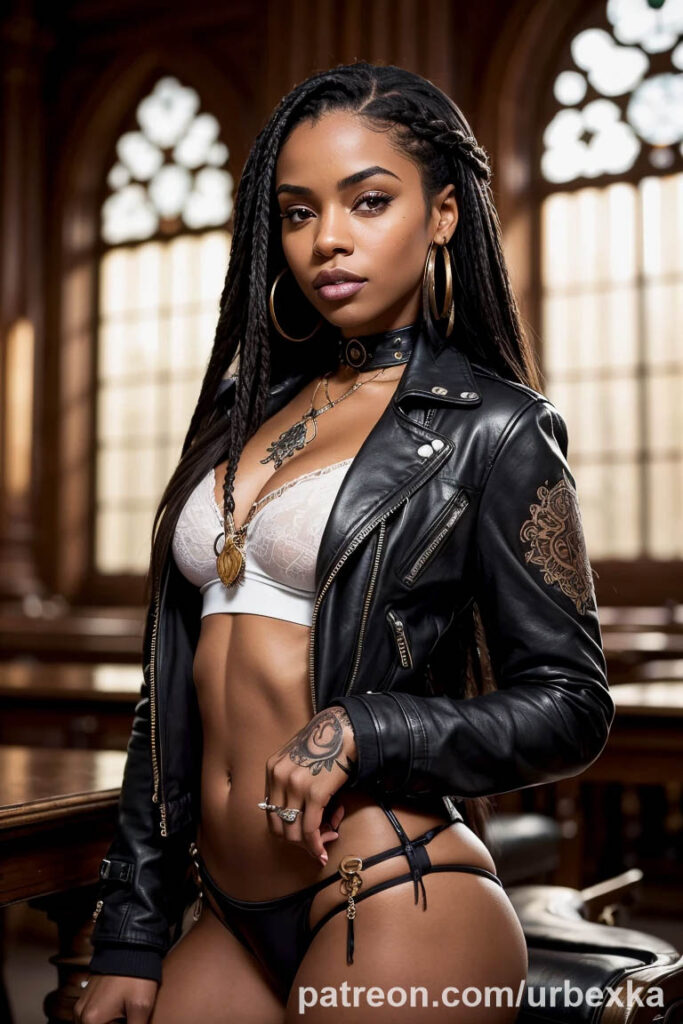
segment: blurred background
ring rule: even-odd
[[[540,355],[545,392],[568,421],[570,463],[577,482],[618,716],[606,752],[582,777],[497,799],[499,868],[507,883],[542,881],[583,888],[637,867],[642,873],[628,919],[683,948],[683,0],[478,0],[194,0],[4,0],[0,17],[0,228],[0,828],[4,997],[0,1019],[28,1024],[45,1020],[43,1001],[64,971],[69,915],[82,897],[86,906],[112,824],[125,750],[141,680],[142,597],[153,512],[179,455],[212,343],[230,246],[234,194],[250,145],[280,98],[312,71],[359,59],[402,65],[431,79],[458,103],[493,161],[493,186],[510,271],[526,327]]]

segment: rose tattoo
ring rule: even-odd
[[[318,775],[323,768],[330,772],[335,764],[349,776],[356,763],[346,755],[347,765],[337,759],[343,753],[344,727],[351,727],[351,723],[344,708],[340,707],[334,709],[325,709],[314,716],[304,728],[283,747],[283,751],[289,754],[290,760],[299,765],[310,768],[312,775]]]

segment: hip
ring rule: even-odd
[[[327,806],[323,818],[326,822],[337,807],[343,805],[344,815],[338,829],[338,838],[326,842],[329,862],[324,867],[303,847],[273,835],[268,827],[267,812],[257,806],[265,798],[263,763],[238,762],[227,769],[212,759],[205,760],[202,771],[201,806],[197,829],[197,841],[209,872],[221,888],[239,898],[259,900],[279,897],[333,875],[340,859],[346,856],[370,856],[394,843],[397,834],[373,791],[339,789]],[[461,819],[434,839],[433,854],[438,859],[471,863],[495,873],[495,864],[488,848]],[[427,796],[417,807],[413,801],[394,794],[390,800],[409,838],[452,820],[441,798]]]

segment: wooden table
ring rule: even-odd
[[[3,602],[0,612],[0,654],[1,658],[22,657],[29,651],[33,657],[44,662],[59,661],[72,657],[76,651],[81,661],[99,662],[105,660],[140,664],[146,611],[145,606],[70,606],[63,599],[58,602],[54,600],[43,603],[44,614],[26,614],[21,602]],[[46,606],[52,610],[45,614]]]
[[[18,744],[34,747],[74,748],[100,750],[126,750],[142,680],[142,671],[139,666],[109,663],[97,664],[64,663],[52,664],[33,662],[0,662],[0,744]]]
[[[599,758],[580,775],[555,784],[556,806],[559,819],[576,820],[573,838],[571,826],[565,832],[571,837],[563,845],[563,861],[556,883],[580,888],[586,883],[583,874],[584,852],[586,843],[585,800],[582,793],[593,784],[613,784],[619,787],[648,785],[683,786],[683,682],[679,680],[623,683],[609,687],[616,706],[615,717],[607,744]],[[607,822],[599,816],[593,818],[601,835],[592,834],[592,840],[599,846],[615,822]],[[679,873],[683,882],[683,867]]]
[[[60,952],[49,959],[57,967],[59,987],[45,998],[44,1009],[49,1024],[73,1022],[72,1005],[80,993],[78,982],[88,976],[86,970],[92,951],[88,940],[100,862],[105,855],[115,828],[117,807],[126,754],[119,751],[52,750],[15,746],[0,747],[0,907],[28,900],[58,924]]]
[[[680,659],[683,654],[683,633],[679,631],[637,630],[624,629],[620,630],[604,630],[602,636],[603,646],[608,666],[608,679],[617,686],[628,679],[633,679],[635,674],[652,659]]]

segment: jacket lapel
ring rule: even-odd
[[[316,582],[320,584],[349,545],[384,514],[424,484],[451,455],[455,447],[451,439],[425,423],[428,410],[436,405],[476,406],[481,403],[468,357],[455,347],[441,347],[440,352],[424,328],[418,335],[409,362],[387,407],[359,450],[345,475],[332,507],[321,539],[316,568]]]
[[[450,456],[455,447],[452,440],[429,426],[427,420],[429,410],[438,405],[469,407],[481,404],[469,359],[454,343],[444,343],[428,324],[418,333],[410,360],[388,405],[362,445],[344,477],[324,529],[317,558],[316,581],[321,582],[348,546],[394,504],[399,503],[426,482]],[[272,417],[293,398],[311,377],[301,372],[289,376],[271,386],[266,403],[264,419]],[[234,377],[222,382],[219,390],[225,401],[229,389],[234,386]]]

